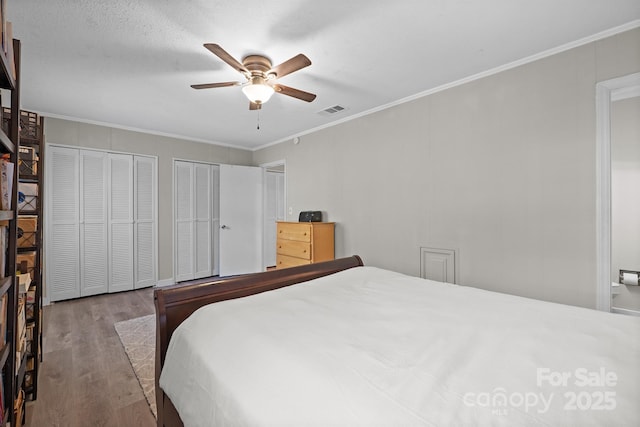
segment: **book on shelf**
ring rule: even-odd
[[[16,340],[15,343],[16,348],[15,363],[15,374],[17,375],[20,369],[23,355],[24,355],[26,348],[26,328],[25,305],[26,298],[20,296],[18,300],[17,315]]]
[[[5,21],[5,31],[6,41],[5,46],[7,59],[9,63],[9,70],[14,80],[16,76],[16,69],[14,55],[13,40],[12,23],[9,21]]]
[[[5,34],[5,29],[6,15],[5,10],[6,12],[5,4],[6,6],[6,0],[0,0],[0,36],[2,48],[3,51],[6,55],[6,48],[7,38]]]
[[[7,311],[8,295],[6,292],[0,299],[0,340],[3,345],[0,345],[0,349],[3,348],[6,343],[7,325]]]
[[[16,258],[17,270],[21,273],[30,273],[32,276],[32,280],[37,280],[35,275],[35,271],[36,251],[30,251],[28,252],[22,252],[17,254]]]
[[[23,294],[27,293],[31,284],[31,274],[27,272],[23,273],[17,273],[16,276],[19,286],[19,291],[22,295]]]
[[[0,377],[0,420],[4,420],[5,408],[4,400],[5,396],[4,379],[4,371]]]
[[[19,149],[19,176],[29,175],[37,175],[38,163],[38,157],[34,147],[25,146],[21,146]]]
[[[12,23],[6,20],[6,10],[5,6],[8,0],[0,0],[0,40],[2,47],[2,52],[5,56],[7,60],[8,70],[12,75],[14,80],[16,76],[16,67],[13,48],[13,36]]]
[[[4,155],[0,162],[0,209],[5,210],[12,210],[12,200],[11,196],[13,188],[13,184],[14,164],[8,160],[7,160]]]
[[[27,293],[27,305],[32,304],[34,304],[36,300],[35,295],[35,289],[30,289]],[[27,313],[27,317],[31,318],[33,316],[29,316],[29,313]]]
[[[31,215],[23,215],[18,218],[18,227],[17,232],[18,236],[17,243],[18,248],[26,248],[35,247],[37,243],[37,223],[38,217]]]
[[[0,277],[5,277],[6,267],[7,248],[8,238],[8,221],[0,221]]]

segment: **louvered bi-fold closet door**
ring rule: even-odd
[[[219,244],[220,222],[220,165],[211,165],[212,181],[212,217],[211,221],[212,231],[212,239],[211,243],[212,257],[212,268],[211,275],[214,276],[219,274]]]
[[[133,230],[133,155],[110,154],[108,155],[109,167],[109,181],[108,202],[109,224],[109,292],[116,292],[134,289]]]
[[[175,161],[174,166],[175,195],[174,199],[175,217],[175,249],[176,253],[175,270],[175,280],[178,281],[190,280],[194,279],[195,266],[194,257],[193,218],[194,219],[193,199],[194,171],[194,164],[189,162]]]
[[[47,261],[46,265],[47,287],[52,301],[74,298],[80,297],[79,264],[79,200],[78,177],[79,173],[78,160],[78,150],[59,147],[51,147],[47,152],[48,164],[47,172],[48,218]]]
[[[79,229],[80,235],[80,290],[81,296],[86,296],[100,294],[108,292],[108,268],[107,215],[107,153],[97,151],[81,150],[79,154],[80,163],[80,225]]]
[[[155,197],[156,193],[155,184],[155,173],[156,161],[153,157],[134,156],[134,183],[135,199],[134,220],[135,284],[135,289],[152,286],[156,283],[156,220]]]
[[[211,223],[212,195],[211,187],[212,183],[212,174],[211,165],[195,163],[194,168],[194,223],[195,267],[194,278],[199,278],[211,276],[212,272],[212,249],[211,240],[212,236]]]

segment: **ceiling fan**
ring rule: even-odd
[[[311,65],[311,61],[304,54],[299,54],[272,68],[271,62],[267,57],[259,55],[250,55],[243,58],[242,63],[238,61],[217,44],[207,43],[205,47],[237,71],[244,75],[248,82],[243,83],[238,81],[190,85],[195,89],[203,89],[234,86],[242,86],[242,90],[250,102],[249,110],[257,110],[270,99],[273,93],[281,93],[310,103],[316,98],[314,94],[280,84],[276,80],[289,74]]]

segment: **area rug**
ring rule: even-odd
[[[141,317],[115,323],[114,326],[123,345],[132,367],[145,396],[153,415],[157,418],[155,395],[155,333],[156,329],[155,320],[155,314]]]

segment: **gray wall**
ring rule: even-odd
[[[90,124],[50,118],[45,118],[45,140],[47,144],[56,144],[113,151],[157,156],[158,160],[158,272],[159,280],[173,280],[173,227],[172,194],[173,176],[172,163],[174,158],[226,164],[251,165],[252,153],[249,151],[209,144],[195,142]]]
[[[618,282],[619,269],[640,271],[640,96],[611,103],[611,147],[612,169],[612,282]],[[640,286],[632,286],[620,285],[617,289],[619,293],[613,297],[612,306],[618,308],[622,308],[640,311]]]
[[[460,252],[458,283],[513,294],[594,308],[596,303],[595,142],[595,82],[640,71],[640,28],[490,76],[301,137],[298,146],[289,141],[253,152],[253,161],[256,165],[281,159],[286,159],[287,198],[295,217],[300,210],[324,210],[329,221],[336,221],[336,256],[360,254],[368,264],[419,276],[420,246],[456,249]]]

